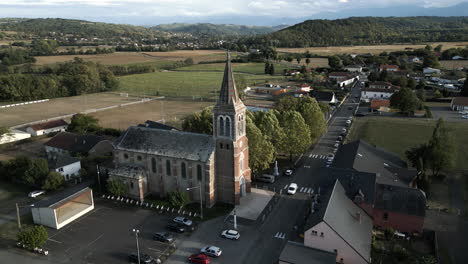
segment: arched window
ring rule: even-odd
[[[224,136],[225,134],[224,118],[221,115],[219,118],[219,127],[218,125],[219,129],[218,134],[220,136]]]
[[[166,160],[166,174],[169,176],[171,176],[171,164],[170,160]]]
[[[202,169],[201,165],[197,165],[197,177],[198,181],[202,181]]]
[[[186,166],[184,162],[182,162],[181,165],[181,172],[182,178],[186,179],[185,178],[187,177],[186,172]]]
[[[226,121],[225,127],[226,131],[225,132],[225,136],[230,137],[231,137],[231,119],[228,117],[226,117],[225,123]]]
[[[152,172],[155,173],[157,172],[156,161],[156,159],[154,158],[151,159],[151,164]]]

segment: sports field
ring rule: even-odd
[[[353,124],[352,128],[349,135],[349,140],[351,141],[359,139],[363,139],[372,144],[385,148],[398,154],[405,160],[405,151],[428,141],[432,134],[436,121],[434,120],[418,119],[396,118],[374,117],[366,117],[364,118],[357,118]],[[455,169],[459,169],[468,170],[468,164],[466,161],[466,147],[468,144],[468,122],[446,122],[447,127],[452,131],[457,149],[458,150],[455,165]]]
[[[233,63],[233,70],[236,72],[240,72],[256,74],[264,74],[265,63]],[[215,63],[211,64],[197,64],[185,67],[177,68],[177,70],[186,71],[216,71],[220,72],[224,71],[225,63]],[[275,68],[275,73],[279,74],[283,74],[283,69],[288,69],[290,68],[280,64],[274,64]]]
[[[120,90],[135,95],[153,95],[177,97],[212,97],[218,93],[222,80],[223,74],[220,72],[182,72],[165,71],[159,72],[124,76],[119,78],[120,82]],[[244,78],[248,85],[260,84],[274,80],[283,80],[283,76],[257,75],[237,73],[234,78]]]
[[[412,49],[423,48],[428,44],[435,48],[439,44],[443,45],[443,49],[454,48],[462,48],[468,45],[468,42],[438,42],[434,43],[426,43],[414,45],[415,44],[406,44],[384,45],[355,46],[344,46],[322,47],[295,48],[280,48],[277,50],[281,52],[302,53],[308,51],[311,53],[321,55],[328,55],[350,53],[367,53],[378,54],[385,51],[387,52],[403,50],[410,48]]]

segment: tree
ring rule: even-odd
[[[93,133],[98,131],[101,129],[98,123],[98,119],[94,118],[93,116],[82,114],[76,114],[71,118],[71,122],[69,125],[67,129],[69,132],[73,132],[81,134]]]
[[[439,52],[441,52],[443,47],[443,45],[441,44],[435,47],[437,48],[434,48],[434,51]]]
[[[307,96],[300,100],[297,108],[299,113],[303,116],[305,122],[308,126],[311,133],[311,143],[315,142],[326,130],[326,123],[324,115],[320,107],[315,98]]]
[[[47,242],[48,238],[48,233],[44,226],[37,225],[33,225],[35,226],[29,227],[21,231],[17,234],[17,241],[27,246],[29,249],[40,248]]]
[[[187,192],[183,191],[181,191],[183,192],[177,190],[170,192],[168,195],[168,199],[171,205],[172,206],[176,208],[180,209],[184,208],[190,201]]]
[[[434,91],[433,96],[434,99],[439,99],[443,97],[442,93],[441,93],[438,89]]]
[[[61,173],[55,171],[51,171],[46,177],[46,178],[42,186],[42,189],[49,190],[55,190],[57,189],[64,184],[64,176],[60,174]]]
[[[429,67],[436,68],[440,67],[440,64],[437,57],[434,53],[430,53],[424,57],[423,63],[423,67]]]
[[[302,59],[301,57],[298,57],[296,58],[297,64],[301,64],[300,63]]]
[[[246,131],[247,137],[249,141],[249,165],[254,175],[268,168],[273,161],[275,157],[275,149],[273,145],[261,131],[253,122],[251,118],[247,117],[246,124]]]
[[[109,179],[107,182],[107,191],[113,195],[118,196],[125,196],[128,192],[128,187],[122,180],[114,178],[115,179]]]
[[[370,73],[368,77],[368,80],[372,82],[378,81],[380,77],[379,73],[374,71]]]
[[[43,181],[47,176],[49,172],[48,164],[46,159],[41,158],[35,159],[34,158],[25,172],[22,179],[24,180],[24,182],[32,186],[41,186]]]
[[[379,79],[381,81],[388,81],[388,74],[387,70],[382,70],[380,74]]]
[[[306,61],[306,63],[308,67],[311,61],[310,60],[310,59],[311,58],[306,58],[305,63]]]
[[[290,111],[295,111],[297,108],[298,99],[293,97],[294,96],[285,96],[276,101],[274,107],[277,111],[281,112]]]
[[[194,63],[194,62],[193,58],[190,58],[190,57],[186,59],[185,58],[184,63],[187,65],[193,65]]]
[[[285,135],[277,117],[280,114],[275,110],[271,110],[266,112],[261,111],[255,112],[253,116],[250,118],[258,129],[260,129],[261,133],[265,138],[265,139],[273,144],[276,154],[280,148],[281,150],[281,143]],[[250,147],[250,136],[249,139],[249,149]]]
[[[182,124],[182,129],[185,131],[197,133],[201,133],[211,135],[213,134],[213,126],[212,107],[207,107],[203,109],[201,113],[194,113],[185,117]]]
[[[281,114],[280,123],[285,133],[283,144],[280,145],[284,146],[282,150],[290,155],[290,160],[292,160],[292,156],[303,152],[307,150],[311,143],[311,133],[309,128],[302,117],[299,112],[293,111],[287,111]]]
[[[265,74],[269,74],[270,70],[270,63],[269,62],[265,62],[264,72]]]
[[[416,91],[416,95],[420,101],[425,102],[426,100],[426,91],[423,89],[419,89]]]
[[[275,68],[273,63],[271,63],[269,67],[269,73],[270,75],[274,75],[275,73]]]
[[[410,79],[407,79],[407,87],[413,90],[415,89],[417,84],[416,85],[416,81],[412,78],[408,78]]]
[[[401,89],[393,94],[390,98],[390,103],[392,107],[397,108],[399,109],[401,113],[408,115],[409,115],[415,111],[420,105],[419,99],[416,96],[413,91],[408,88],[401,88]]]
[[[455,148],[452,136],[449,131],[445,126],[445,124],[442,118],[439,118],[433,131],[432,136],[428,144],[429,153],[428,158],[429,162],[429,166],[432,171],[432,176],[438,176],[441,170],[448,169],[452,167],[455,159]]]
[[[418,146],[410,149],[405,152],[406,157],[408,160],[412,165],[412,167],[416,168],[418,172],[422,172],[424,176],[425,174],[426,168],[428,160],[429,149],[427,144],[422,144]]]
[[[468,97],[468,78],[467,78],[464,83],[463,87],[461,89],[460,96],[463,96]]]
[[[337,56],[332,56],[328,58],[329,64],[329,66],[333,69],[338,69],[343,67],[341,59]]]

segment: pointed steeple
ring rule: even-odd
[[[227,52],[227,60],[225,68],[224,75],[221,87],[218,104],[236,104],[239,100],[236,87],[230,59],[230,54],[228,50]]]

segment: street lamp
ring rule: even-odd
[[[19,206],[17,202],[16,204],[16,208],[17,218],[18,229],[21,230],[21,225],[20,214],[20,210],[18,209],[23,208],[34,207],[34,204],[29,205],[25,206]]]
[[[138,235],[140,231],[138,229],[134,229],[132,230],[135,234],[136,240],[137,252],[138,260],[138,264],[140,264],[140,253],[139,246]]]
[[[201,219],[203,219],[203,202],[202,198],[203,200],[202,191],[202,184],[200,180],[199,182],[199,186],[194,187],[186,188],[187,191],[194,189],[199,188],[200,200],[200,207]]]

